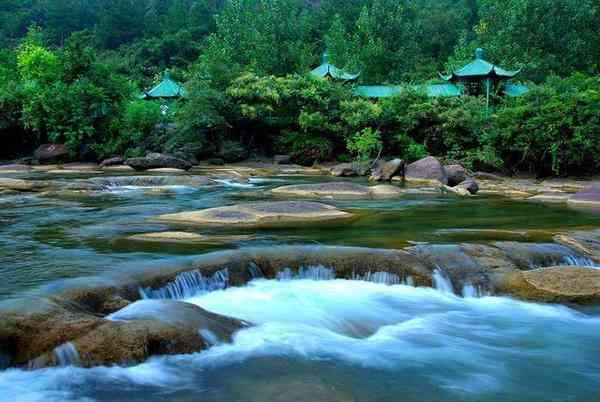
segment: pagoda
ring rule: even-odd
[[[322,60],[322,64],[311,71],[311,75],[322,78],[327,78],[339,81],[346,82],[352,82],[358,79],[359,73],[355,74],[349,73],[329,63],[328,57],[328,53],[324,52]]]
[[[175,99],[183,97],[186,97],[187,93],[185,89],[178,83],[171,79],[168,69],[164,74],[163,80],[157,85],[150,90],[140,95],[140,99],[150,100],[155,99],[161,99],[166,100]]]
[[[479,48],[475,52],[475,60],[461,68],[452,72],[447,75],[440,74],[440,77],[447,82],[463,84],[465,94],[472,95],[478,95],[485,94],[489,106],[490,94],[494,88],[499,88],[502,82],[513,78],[520,73],[520,70],[512,71],[504,69],[485,60],[485,53],[483,49]]]

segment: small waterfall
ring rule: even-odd
[[[67,342],[55,348],[53,351],[54,356],[59,366],[63,366],[76,365],[79,363],[79,356],[77,351],[72,342]]]
[[[433,283],[435,288],[440,291],[444,293],[450,293],[454,294],[454,289],[452,283],[450,279],[442,270],[438,268],[433,273]]]
[[[583,256],[575,255],[568,255],[563,258],[562,265],[575,266],[586,267],[600,269],[600,265],[599,265],[589,258]]]
[[[140,288],[139,292],[142,299],[185,299],[203,293],[226,288],[229,277],[227,269],[216,271],[212,277],[206,277],[198,270],[184,272],[177,275],[174,280],[162,288],[154,290],[150,288]]]
[[[484,289],[482,286],[478,285],[474,285],[470,282],[465,282],[462,289],[462,296],[465,298],[482,298],[480,297],[490,296],[490,292]]]
[[[264,275],[260,267],[253,263],[251,263],[248,268],[251,278],[254,279],[262,278],[265,276]]]
[[[374,272],[369,271],[363,275],[359,275],[355,274],[352,279],[357,280],[370,282],[389,285],[399,285],[414,286],[414,282],[413,278],[409,275],[403,278],[396,274],[382,271]]]
[[[311,266],[309,267],[300,267],[297,273],[294,273],[290,268],[286,268],[278,272],[276,276],[277,281],[278,280],[309,279],[310,280],[330,280],[335,279],[335,273],[333,269],[327,268],[323,266]]]
[[[221,342],[217,336],[214,332],[208,329],[200,329],[199,331],[199,335],[211,346],[219,345]]]

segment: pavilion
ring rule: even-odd
[[[513,96],[519,96],[528,90],[524,86],[518,85],[507,85],[506,82],[519,74],[521,70],[507,70],[491,63],[485,60],[485,53],[483,49],[479,48],[475,52],[475,59],[460,69],[452,71],[447,75],[440,74],[440,78],[450,83],[459,83],[463,86],[465,95],[485,95],[488,107],[489,105],[491,91],[501,88],[506,95]]]
[[[150,90],[140,95],[140,99],[148,100],[159,99],[168,100],[181,98],[185,98],[187,95],[185,88],[173,80],[171,78],[170,74],[167,69],[164,74],[163,80],[157,85]]]

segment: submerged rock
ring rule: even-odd
[[[20,179],[4,178],[0,178],[0,189],[17,191],[24,192],[33,192],[42,191],[52,187],[52,183],[47,181],[26,180]]]
[[[475,180],[471,179],[466,179],[455,187],[461,191],[465,191],[472,195],[473,195],[477,194],[479,190],[479,186],[477,182]]]
[[[259,226],[263,225],[308,222],[316,222],[350,218],[352,214],[339,210],[335,207],[320,203],[295,201],[280,201],[278,202],[260,202],[213,208],[197,211],[184,212],[159,216],[158,220],[195,224],[219,226]]]
[[[505,292],[523,299],[530,300],[557,303],[596,304],[600,303],[600,270],[587,267],[557,266],[516,273],[507,278],[502,289]]]
[[[192,163],[188,161],[167,154],[155,153],[149,153],[146,157],[132,158],[127,159],[125,163],[136,170],[145,170],[157,168],[172,168],[184,170],[188,170],[192,168]]]
[[[435,157],[430,156],[407,165],[405,175],[407,181],[426,182],[439,182],[444,185],[448,185],[448,178],[443,166],[441,164]]]

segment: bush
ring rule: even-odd
[[[504,165],[511,171],[527,170],[542,176],[587,173],[597,172],[600,167],[600,82],[596,79],[577,74],[565,80],[551,78],[546,83],[531,91],[524,97],[508,101],[497,110],[491,121],[491,128],[484,138],[484,144],[491,149],[504,161]]]
[[[347,150],[354,154],[357,160],[362,162],[367,161],[376,156],[378,152],[381,152],[382,148],[382,143],[379,131],[373,129],[369,127],[362,130],[347,139]]]

